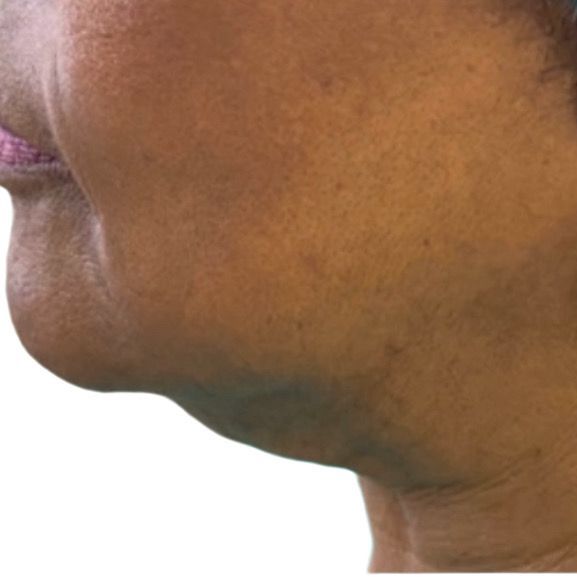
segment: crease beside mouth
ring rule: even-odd
[[[45,164],[59,161],[55,156],[41,152],[37,148],[20,138],[0,126],[0,165],[11,165],[9,166]]]

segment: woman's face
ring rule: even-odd
[[[423,483],[498,466],[509,454],[469,456],[472,438],[490,430],[500,443],[498,426],[545,377],[564,378],[577,359],[569,346],[545,347],[541,336],[569,336],[576,315],[568,304],[575,288],[576,128],[568,101],[570,73],[562,70],[539,76],[551,63],[551,40],[541,33],[530,9],[497,7],[497,2],[334,0],[329,2],[205,0],[2,0],[0,7],[0,123],[44,152],[61,156],[69,172],[52,171],[36,179],[4,179],[14,202],[14,225],[9,260],[8,296],[16,329],[28,351],[52,372],[77,385],[106,390],[148,390],[168,395],[222,433],[282,454],[375,471],[404,483],[409,477]],[[475,430],[460,444],[455,434]]]

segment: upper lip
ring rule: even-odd
[[[64,178],[67,182],[73,180],[69,167],[57,145],[49,118],[44,85],[55,46],[54,28],[46,23],[52,23],[52,16],[55,12],[52,3],[22,3],[17,0],[0,0],[0,97],[0,126],[15,136],[30,144],[46,157],[51,157],[55,161],[26,164],[16,164],[4,163],[0,165],[0,186],[17,193],[43,189],[44,185]]]
[[[17,0],[0,0],[0,81],[0,126],[29,143],[43,153],[62,159],[51,130],[47,106],[46,81],[56,54],[57,41],[56,22],[58,12],[52,2],[38,3],[21,2]]]

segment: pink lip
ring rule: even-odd
[[[0,128],[0,165],[19,166],[28,166],[58,162],[57,158],[51,155],[41,152],[32,145],[1,127]]]

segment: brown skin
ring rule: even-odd
[[[577,132],[571,90],[573,68],[560,65],[555,38],[545,35],[540,2],[425,0],[238,1],[231,0],[4,0],[0,8],[0,119],[15,132],[66,160],[74,179],[50,178],[33,190],[13,191],[15,218],[9,261],[8,295],[14,324],[25,347],[45,367],[73,384],[100,390],[148,390],[168,396],[220,433],[275,453],[351,469],[359,473],[374,534],[373,570],[577,570],[577,385]]]

